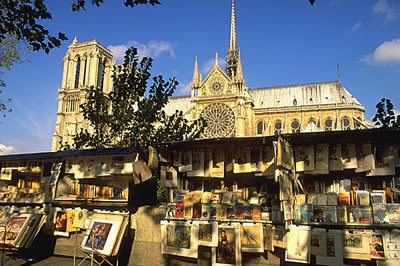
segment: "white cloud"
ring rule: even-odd
[[[155,40],[151,41],[146,44],[141,43],[133,40],[134,41],[130,41],[126,44],[117,45],[113,46],[111,45],[106,48],[110,49],[113,53],[114,60],[118,63],[122,63],[124,59],[125,51],[132,46],[136,47],[138,50],[138,54],[139,58],[147,57],[151,57],[156,58],[163,53],[168,53],[173,58],[175,58],[175,52],[174,54],[173,44],[167,41],[159,41]]]
[[[395,117],[396,115],[396,117],[400,115],[400,110],[393,109],[395,110],[393,110]]]
[[[391,41],[387,41],[382,44],[376,48],[376,50],[371,54],[366,55],[361,61],[373,64],[381,64],[400,63],[400,39],[394,39]]]
[[[358,30],[359,30],[360,26],[361,28],[362,22],[358,22],[354,24],[352,28],[352,32],[354,32]]]
[[[205,78],[205,75],[207,75],[215,65],[215,58],[211,58],[202,64],[201,73],[203,74],[203,78]],[[218,58],[218,65],[223,69],[225,69],[226,65],[226,60],[222,58]]]
[[[390,6],[386,0],[379,0],[373,7],[372,11],[374,12],[372,13],[380,14],[384,16],[384,20],[387,22],[392,22],[398,19],[399,15],[400,9],[398,6]]]
[[[3,144],[0,144],[0,155],[5,155],[13,153],[15,153],[18,151],[12,146],[7,146]]]
[[[185,95],[190,94],[191,90],[192,81],[188,81],[190,82],[180,82],[177,88],[177,92],[180,94],[181,94]]]

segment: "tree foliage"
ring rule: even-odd
[[[171,115],[167,115],[164,109],[179,83],[173,78],[166,82],[161,75],[152,77],[150,72],[152,65],[152,58],[145,57],[139,62],[136,48],[131,47],[126,52],[123,65],[117,66],[113,71],[113,91],[105,95],[100,88],[92,87],[88,93],[86,102],[80,106],[85,119],[89,121],[90,129],[82,129],[74,138],[74,143],[71,148],[79,149],[84,148],[93,148],[127,146],[135,146],[146,150],[149,145],[160,142],[174,140],[188,140],[199,137],[204,125],[204,120],[197,120],[191,123],[184,118],[182,111],[176,111]]]
[[[395,116],[395,114],[393,110],[393,104],[392,104],[390,99],[388,99],[382,98],[380,102],[376,105],[377,111],[377,112],[372,121],[376,123],[374,124],[383,128],[393,127],[400,128],[400,115]]]

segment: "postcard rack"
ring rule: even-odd
[[[3,266],[7,264],[7,262],[11,260],[11,259],[16,260],[16,256],[17,254],[20,250],[16,248],[13,247],[9,247],[5,245],[6,238],[4,236],[2,246],[0,246],[1,258],[1,266]],[[7,233],[7,230],[6,225],[0,225],[0,229],[1,227],[4,231],[4,235],[8,234]]]

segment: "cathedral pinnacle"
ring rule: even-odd
[[[229,43],[227,56],[226,61],[227,65],[226,66],[226,71],[228,76],[233,80],[237,78],[238,64],[240,55],[239,50],[236,33],[236,29],[235,12],[234,0],[232,0],[231,22],[230,38]]]
[[[215,64],[217,67],[218,65],[218,54],[216,51]]]
[[[236,36],[236,30],[235,13],[234,0],[232,0],[231,22],[231,26],[230,37],[229,49],[234,50],[238,49],[237,41]]]
[[[197,57],[196,55],[195,62],[194,71],[193,76],[192,87],[195,87],[199,85],[199,73],[198,66]]]

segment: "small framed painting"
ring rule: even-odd
[[[190,222],[172,221],[171,222],[165,221],[161,221],[161,253],[166,254],[194,258],[198,258],[198,224],[195,223],[191,224]]]
[[[198,224],[198,245],[212,247],[217,247],[218,245],[218,223],[216,222],[200,221],[194,221],[195,224]]]
[[[237,265],[241,265],[241,252],[240,231],[239,224],[234,223],[230,225],[220,225],[218,229],[218,245],[216,248],[212,248],[212,265],[214,266]]]
[[[178,185],[177,176],[177,172],[174,167],[164,165],[160,167],[160,181],[162,186],[167,187],[177,187]]]

